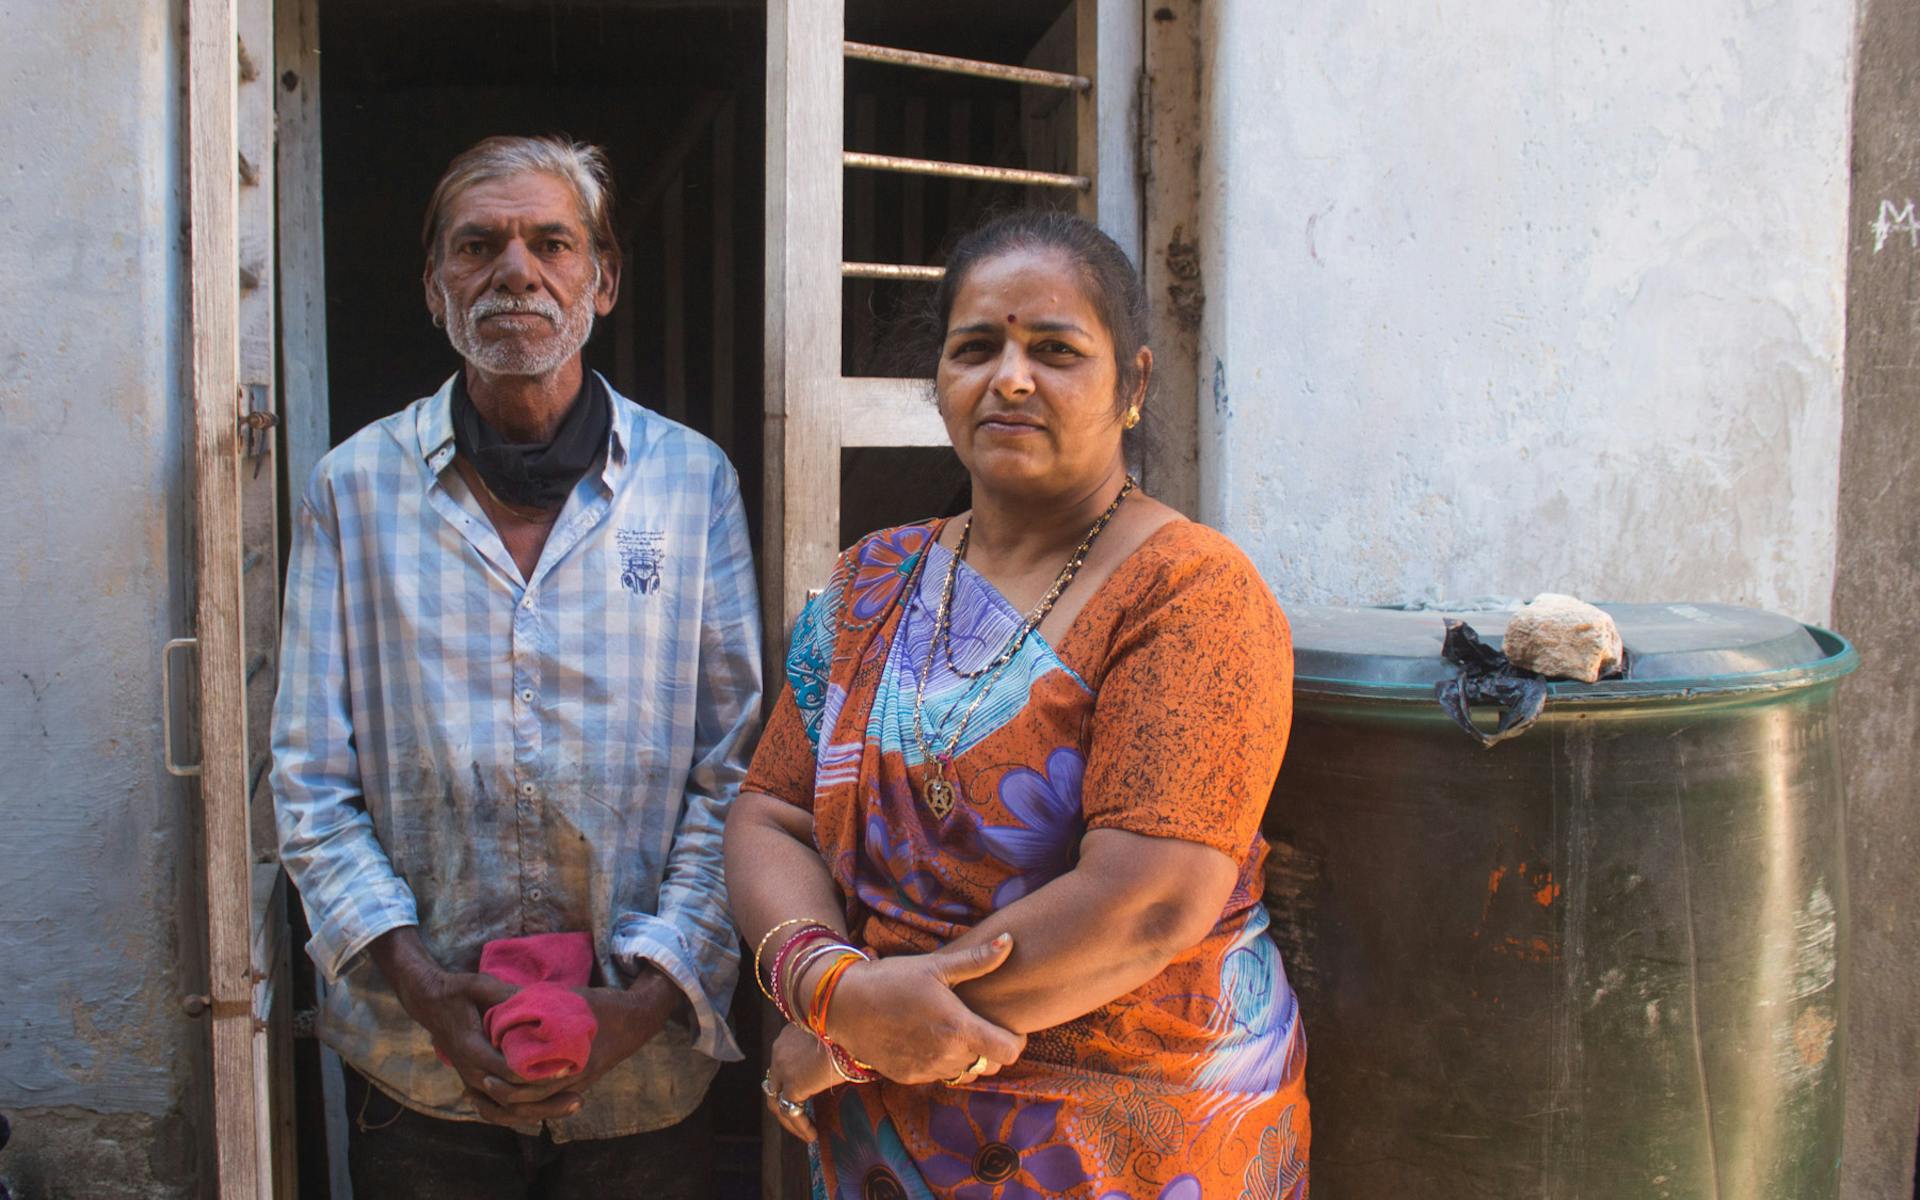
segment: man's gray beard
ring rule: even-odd
[[[598,277],[596,271],[595,286],[583,290],[570,308],[564,310],[545,296],[511,296],[488,293],[467,309],[460,309],[443,282],[439,283],[449,341],[462,358],[487,375],[546,377],[579,353],[591,334],[595,316],[594,308]],[[481,319],[512,311],[540,314],[553,324],[553,333],[531,342],[516,338],[485,340],[476,333]]]

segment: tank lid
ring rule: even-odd
[[[1557,683],[1554,694],[1633,690],[1652,684],[1698,691],[1748,687],[1756,675],[1812,666],[1830,660],[1846,646],[1843,640],[1775,613],[1721,604],[1599,604],[1616,620],[1629,655],[1627,680],[1595,684]],[[1425,610],[1297,605],[1287,610],[1294,636],[1296,682],[1309,687],[1317,683],[1371,691],[1376,686],[1430,686],[1457,674],[1457,668],[1440,657],[1444,617],[1464,620],[1489,643],[1499,644],[1513,609]]]

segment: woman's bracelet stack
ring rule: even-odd
[[[774,926],[763,936],[754,954],[754,974],[762,991],[786,1020],[811,1032],[827,1052],[837,1073],[848,1082],[863,1083],[877,1080],[878,1073],[830,1040],[825,1031],[830,1003],[842,977],[855,962],[870,961],[870,956],[823,922],[796,917]],[[823,962],[827,965],[816,982],[804,1010],[799,1004],[795,989],[808,972]],[[777,950],[770,964],[762,971],[764,951],[776,933],[795,926],[800,926]]]

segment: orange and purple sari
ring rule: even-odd
[[[1034,633],[999,674],[987,670],[1024,618],[971,567],[959,566],[951,616],[952,659],[928,649],[951,555],[937,543],[938,523],[882,530],[843,554],[828,586],[804,611],[793,633],[784,690],[744,786],[810,810],[818,848],[843,894],[852,935],[881,955],[929,952],[1073,867],[1085,831],[1106,827],[1206,844],[1238,863],[1239,881],[1211,933],[1139,989],[1063,1025],[1032,1034],[1020,1061],[965,1086],[842,1085],[814,1098],[816,1194],[822,1200],[1025,1200],[1056,1195],[1101,1200],[1305,1200],[1309,1136],[1304,1031],[1259,899],[1266,846],[1257,829],[1283,754],[1290,712],[1291,650],[1285,619],[1252,565],[1224,536],[1181,521],[1155,532],[1095,591],[1056,647]],[[958,801],[940,818],[921,799],[928,768],[912,723],[916,691],[927,670],[923,710],[929,747],[943,754],[969,708],[974,711],[944,768]]]

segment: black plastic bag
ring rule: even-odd
[[[1456,677],[1436,684],[1436,696],[1443,710],[1456,724],[1486,748],[1526,732],[1540,716],[1547,698],[1547,680],[1513,665],[1502,652],[1485,643],[1467,623],[1446,617],[1442,657],[1462,668]],[[1495,731],[1487,732],[1473,724],[1469,709],[1474,705],[1496,705],[1501,712]]]

